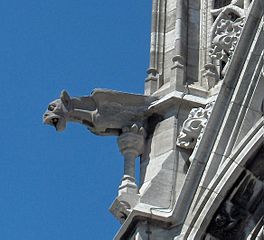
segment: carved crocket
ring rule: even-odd
[[[176,145],[183,148],[188,149],[192,149],[196,146],[197,140],[202,131],[205,127],[207,123],[214,105],[214,101],[205,106],[205,108],[200,107],[198,108],[193,108],[190,112],[187,119],[184,122],[181,130],[176,142]]]
[[[142,95],[129,94],[110,90],[97,89],[92,92],[91,96],[77,97],[70,97],[66,91],[62,91],[60,98],[50,103],[47,110],[44,115],[43,118],[44,123],[54,126],[58,132],[64,130],[68,121],[81,123],[87,126],[90,131],[98,135],[119,135],[123,127],[134,125],[132,124],[142,125],[146,116],[146,112],[151,103],[155,100],[155,98]]]

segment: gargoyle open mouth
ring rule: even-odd
[[[58,118],[53,118],[51,121],[55,128],[57,128],[57,127],[59,120]]]
[[[63,117],[55,115],[56,114],[52,114],[46,113],[43,117],[43,121],[44,123],[49,125],[54,126],[57,131],[63,131],[65,129],[66,125],[66,121]]]

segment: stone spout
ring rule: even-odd
[[[142,125],[147,115],[148,109],[152,102],[156,100],[156,98],[148,96],[132,94],[102,89],[95,89],[90,96],[75,97],[71,97],[66,91],[62,91],[60,98],[50,103],[47,110],[43,116],[43,121],[44,123],[55,127],[58,132],[64,130],[68,121],[81,123],[87,127],[93,133],[99,135],[120,135],[124,126],[130,126],[134,124]]]

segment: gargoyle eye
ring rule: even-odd
[[[55,108],[56,107],[52,104],[48,106],[48,110],[50,111],[53,111]]]

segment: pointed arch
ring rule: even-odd
[[[205,191],[202,198],[200,200],[195,211],[192,216],[192,220],[189,224],[189,227],[187,231],[185,236],[189,239],[202,239],[203,235],[207,230],[216,212],[219,208],[224,202],[231,189],[234,188],[235,184],[241,176],[243,172],[248,171],[247,167],[252,159],[257,153],[262,146],[263,149],[264,142],[264,138],[263,134],[264,130],[264,117],[262,117],[257,123],[253,129],[249,132],[243,140],[236,148],[233,153],[223,165],[214,178],[211,183]]]

